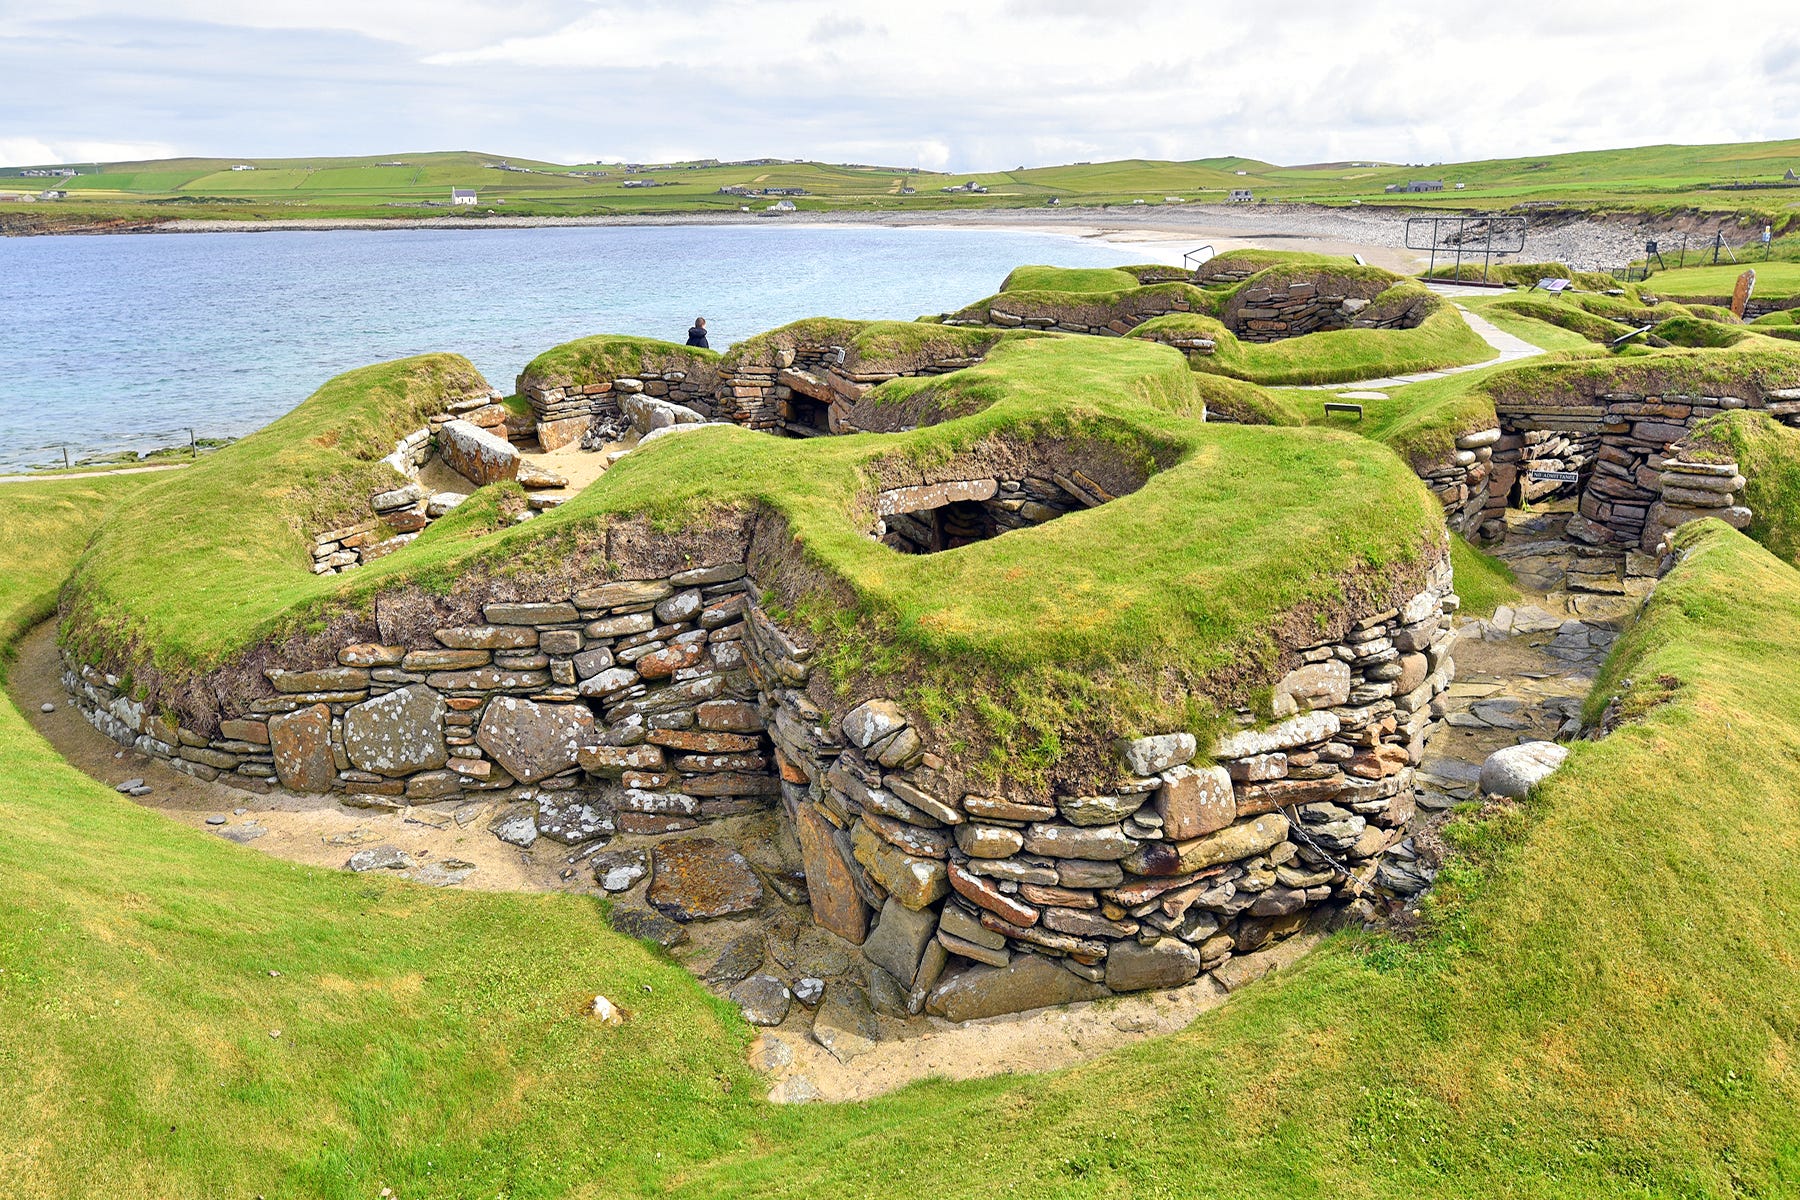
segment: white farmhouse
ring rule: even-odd
[[[470,189],[453,189],[451,199],[452,205],[461,205],[474,206],[478,203],[477,191]]]

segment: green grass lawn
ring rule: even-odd
[[[1742,271],[1755,270],[1756,278],[1753,298],[1784,299],[1800,294],[1800,262],[1747,260],[1741,263],[1701,266],[1655,272],[1643,286],[1644,290],[1659,295],[1681,298],[1730,297]]]
[[[1512,569],[1501,560],[1473,546],[1460,536],[1453,533],[1451,547],[1456,592],[1462,602],[1460,613],[1477,616],[1491,616],[1499,605],[1516,602],[1521,594]]]
[[[0,706],[0,1176],[19,1200],[68,1195],[335,1197],[560,1197],[861,1195],[1551,1197],[1787,1195],[1800,1181],[1799,1013],[1791,981],[1800,946],[1800,880],[1787,866],[1800,844],[1800,574],[1716,523],[1681,532],[1689,552],[1613,658],[1595,703],[1620,690],[1639,719],[1600,744],[1584,744],[1531,805],[1451,827],[1463,856],[1441,879],[1419,936],[1346,935],[1182,1031],[1055,1074],[920,1085],[866,1104],[770,1108],[741,1062],[749,1030],[662,955],[611,934],[589,899],[445,891],[288,865],[140,809],[66,767],[3,699]],[[0,623],[13,630],[42,608],[46,582],[77,553],[99,510],[88,500],[51,523],[0,501],[0,530],[46,555],[20,583],[16,558],[0,574]],[[612,1030],[580,1015],[596,991],[625,1005],[631,1019]]]

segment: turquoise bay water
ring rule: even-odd
[[[1060,235],[1001,231],[789,226],[661,226],[509,229],[289,232],[0,239],[0,374],[8,393],[0,411],[0,469],[62,460],[61,443],[78,454],[185,442],[189,427],[200,436],[242,436],[285,412],[334,374],[361,365],[429,351],[461,352],[506,393],[528,359],[556,343],[591,333],[620,332],[682,341],[693,316],[707,316],[715,349],[799,317],[904,318],[951,310],[995,291],[1008,270],[1024,262],[1093,267],[1140,261],[1144,250]]]

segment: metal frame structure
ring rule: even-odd
[[[1441,250],[1447,253],[1454,247],[1458,277],[1465,252],[1471,259],[1478,250],[1483,258],[1482,282],[1486,282],[1493,254],[1517,254],[1523,251],[1528,230],[1528,217],[1498,215],[1407,218],[1405,230],[1405,248],[1413,250],[1428,250],[1432,254],[1427,273],[1435,269],[1436,254]]]

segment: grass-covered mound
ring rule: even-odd
[[[81,570],[87,584],[78,597],[80,635],[93,652],[110,642],[119,651],[144,636],[147,657],[170,671],[204,662],[224,648],[226,631],[267,627],[269,614],[321,595],[321,578],[310,575],[310,536],[366,518],[371,494],[402,485],[402,476],[381,461],[404,435],[421,427],[452,400],[485,393],[488,385],[465,358],[437,353],[363,368],[339,375],[278,421],[182,470],[147,478],[130,507],[105,523]]]
[[[1277,266],[1290,267],[1306,271],[1333,270],[1355,266],[1354,260],[1345,256],[1334,256],[1302,251],[1285,251],[1248,248],[1225,252],[1209,259],[1196,270],[1196,281],[1204,284],[1217,280],[1216,286],[1235,286],[1217,278],[1223,276],[1251,275]]]
[[[1672,346],[1688,348],[1726,348],[1738,345],[1757,336],[1747,329],[1689,316],[1670,318],[1655,325],[1651,333],[1655,338]]]
[[[1610,342],[1630,332],[1632,327],[1600,315],[1596,315],[1577,305],[1545,296],[1527,294],[1501,300],[1482,307],[1482,315],[1505,314],[1540,322],[1566,330],[1588,342],[1602,344]]]
[[[1408,328],[1328,330],[1268,343],[1243,343],[1220,320],[1195,314],[1171,314],[1144,322],[1131,336],[1153,340],[1192,337],[1210,338],[1216,344],[1213,354],[1193,356],[1192,365],[1198,371],[1274,386],[1345,382],[1467,364],[1495,356],[1492,348],[1468,326],[1450,303],[1420,287],[1402,283],[1380,292],[1365,311],[1377,320],[1411,307],[1417,323]]]
[[[1532,803],[1451,830],[1464,855],[1438,882],[1424,935],[1410,942],[1345,936],[1183,1032],[1047,1078],[922,1087],[862,1108],[782,1114],[756,1145],[688,1180],[679,1196],[920,1190],[974,1196],[1003,1184],[1028,1195],[1323,1195],[1456,1197],[1785,1194],[1800,1170],[1800,1079],[1791,977],[1800,948],[1800,879],[1786,866],[1800,835],[1800,575],[1742,537],[1712,522],[1681,531],[1687,557],[1662,584],[1610,663],[1596,702],[1620,692],[1635,719],[1598,744],[1582,744]],[[1008,1129],[1006,1138],[969,1139],[968,1129]]]
[[[741,1055],[750,1034],[734,1012],[661,954],[610,931],[594,902],[576,897],[460,892],[289,865],[167,821],[76,771],[30,729],[9,696],[0,697],[0,1026],[0,1193],[21,1199],[74,1195],[368,1197],[392,1183],[405,1195],[560,1195],[598,1171],[618,1196],[656,1191],[669,1167],[722,1154],[761,1105]],[[0,539],[30,552],[10,554],[0,572],[0,663],[22,631],[54,610],[56,593],[106,509],[127,507],[148,476],[10,486],[0,489]],[[655,1138],[603,1137],[607,1094],[626,1095]],[[623,1028],[604,1028],[581,1011],[602,990],[631,1013]]]
[[[1007,337],[977,366],[927,380],[894,380],[880,390],[938,389],[968,414],[909,433],[788,441],[728,426],[664,438],[627,458],[565,506],[493,535],[479,494],[466,521],[342,577],[310,576],[297,537],[288,551],[263,549],[287,514],[274,507],[232,509],[209,500],[264,464],[255,438],[218,454],[206,466],[146,484],[138,506],[103,525],[72,582],[70,627],[88,655],[154,666],[157,677],[178,679],[225,663],[257,642],[316,627],[331,613],[366,607],[376,592],[409,581],[443,592],[485,575],[533,578],[548,572],[602,571],[599,533],[612,522],[648,521],[664,531],[713,528],[725,512],[754,512],[782,521],[806,567],[767,584],[788,590],[779,600],[817,628],[836,679],[901,687],[936,721],[983,721],[982,740],[1034,770],[1057,760],[1072,729],[1202,726],[1216,717],[1206,696],[1272,668],[1277,628],[1345,605],[1347,588],[1387,588],[1387,571],[1416,581],[1441,534],[1438,507],[1402,462],[1348,434],[1202,424],[1203,390],[1175,350],[1130,339]],[[950,552],[921,557],[899,555],[869,538],[873,492],[997,445],[1058,447],[1136,464],[1149,481],[1109,504]],[[188,555],[205,570],[165,570],[161,531],[153,522],[181,511]]]
[[[660,375],[670,371],[710,371],[721,357],[717,351],[689,347],[655,339],[617,335],[595,335],[560,344],[534,358],[517,377],[520,391],[529,386],[545,388],[580,386],[649,374]]]
[[[772,364],[780,350],[839,346],[847,351],[843,366],[850,371],[876,373],[910,373],[952,360],[979,359],[1002,339],[1038,336],[1030,331],[1007,332],[996,328],[945,325],[930,321],[867,321],[822,317],[801,320],[751,337],[731,347],[719,364],[725,373],[739,366]]]
[[[1753,299],[1787,299],[1800,294],[1800,262],[1768,261],[1747,261],[1742,263],[1697,266],[1657,271],[1644,286],[1644,290],[1679,300],[1695,300],[1725,303],[1732,294],[1738,279],[1744,270],[1754,270],[1756,275]]]
[[[1789,427],[1763,412],[1740,411],[1724,413],[1698,425],[1688,440],[1690,454],[1709,461],[1736,462],[1747,481],[1742,502],[1751,509],[1753,516],[1747,533],[1789,563],[1800,567],[1800,431]]]
[[[1454,263],[1434,268],[1422,274],[1423,278],[1453,282],[1482,282],[1532,288],[1542,279],[1570,278],[1577,287],[1590,291],[1603,291],[1621,286],[1612,276],[1597,272],[1580,272],[1560,262],[1511,263],[1491,262],[1484,267],[1481,261],[1465,261],[1459,266]]]
[[[988,322],[994,312],[1026,321],[1044,321],[1097,329],[1106,327],[1117,321],[1136,321],[1174,311],[1204,313],[1215,313],[1219,297],[1186,282],[1173,281],[1139,285],[1134,277],[1119,271],[1130,282],[1108,290],[1081,290],[1063,287],[1004,290],[944,317],[947,322]]]
[[[1025,265],[1010,271],[1001,285],[1000,291],[1113,292],[1138,286],[1140,281],[1137,275],[1123,268],[1070,268],[1042,265]]]
[[[1457,437],[1496,425],[1496,403],[1557,401],[1582,405],[1605,393],[1675,394],[1756,398],[1770,390],[1800,385],[1800,354],[1769,339],[1752,339],[1739,346],[1720,349],[1646,349],[1627,357],[1598,349],[1559,351],[1517,364],[1465,373],[1395,389],[1386,401],[1364,401],[1365,418],[1356,428],[1364,435],[1383,442],[1421,471],[1450,458]],[[1332,423],[1309,415],[1310,423]],[[1298,395],[1290,403],[1305,403]]]

